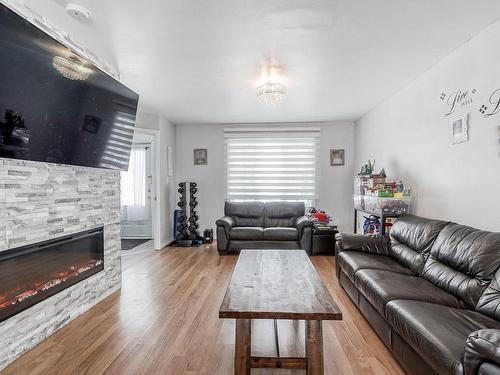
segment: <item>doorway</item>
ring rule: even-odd
[[[154,249],[153,237],[154,239],[154,215],[155,189],[154,185],[155,163],[155,155],[154,151],[155,141],[155,136],[151,134],[147,134],[136,132],[133,140],[128,171],[121,172],[121,226],[122,250],[134,250],[140,248]]]

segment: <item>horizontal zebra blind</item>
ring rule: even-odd
[[[300,201],[310,202],[318,198],[319,156],[319,130],[306,128],[298,129],[291,128],[284,130],[270,130],[266,131],[258,130],[225,129],[226,199],[231,200],[257,200],[264,201],[277,200]]]

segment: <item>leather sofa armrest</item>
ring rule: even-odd
[[[299,234],[299,238],[301,237],[303,232],[304,228],[309,227],[313,227],[314,222],[306,216],[302,216],[297,218],[294,225],[297,230],[298,230]]]
[[[216,234],[217,232],[217,245],[219,253],[224,253],[227,251],[229,243],[229,233],[231,229],[235,226],[235,220],[228,216],[224,217],[216,221],[217,229]]]
[[[463,362],[464,375],[477,375],[479,368],[483,362],[488,362],[500,366],[500,329],[483,329],[471,333],[466,341]]]
[[[223,226],[226,231],[226,233],[229,233],[230,229],[231,229],[235,226],[235,222],[234,219],[228,216],[226,216],[222,218],[217,220],[216,223],[217,226]]]
[[[364,252],[373,254],[384,255],[388,255],[389,253],[390,242],[388,236],[380,237],[371,237],[362,235],[354,234],[350,234],[340,233],[336,235],[336,252],[337,254],[345,250],[351,250]]]

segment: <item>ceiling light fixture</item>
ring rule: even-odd
[[[257,97],[260,102],[270,106],[274,106],[279,104],[283,102],[286,96],[287,90],[286,92],[286,87],[284,84],[277,82],[269,81],[263,84],[262,84],[257,87]]]
[[[57,70],[66,78],[73,80],[86,80],[89,76],[91,74],[92,70],[86,67],[80,62],[74,58],[69,58],[69,59],[59,56],[54,56],[52,63],[53,67]]]

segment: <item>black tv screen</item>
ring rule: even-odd
[[[127,170],[138,103],[138,95],[88,61],[60,43],[5,6],[0,5],[0,157],[94,167]]]

